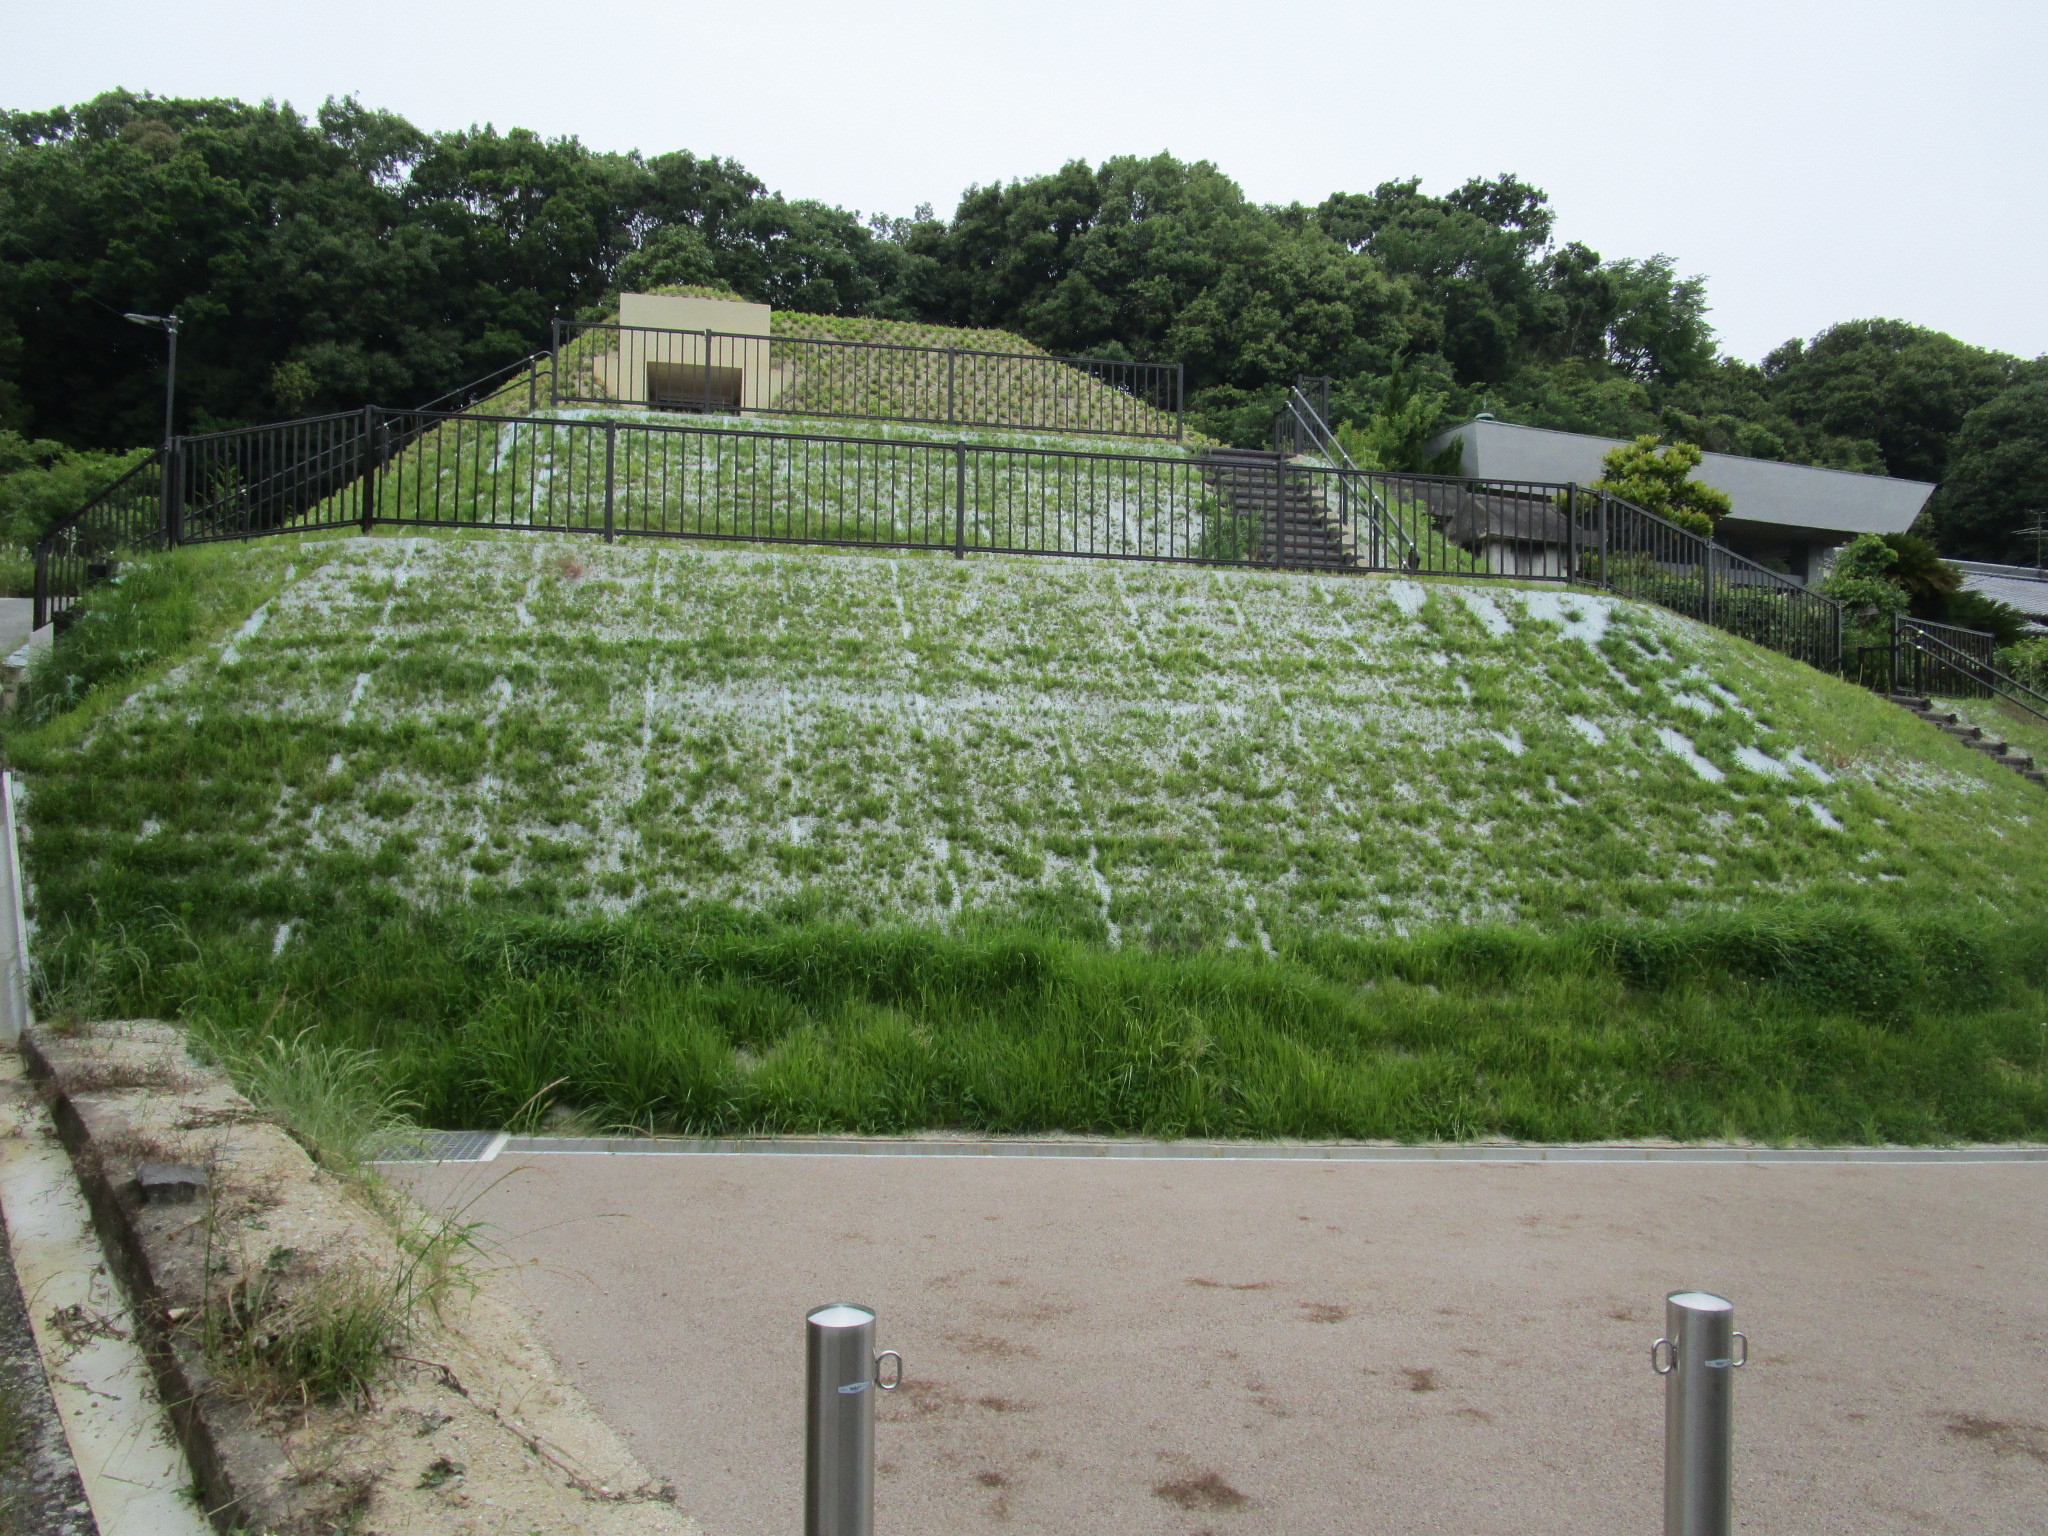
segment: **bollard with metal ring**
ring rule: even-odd
[[[875,1314],[868,1308],[841,1303],[812,1310],[806,1317],[806,1445],[805,1536],[871,1536],[873,1523],[875,1390],[892,1391],[902,1382],[903,1360],[896,1351],[874,1351]],[[893,1379],[884,1380],[882,1361],[894,1360]]]
[[[1666,1429],[1664,1511],[1664,1536],[1730,1536],[1732,1499],[1732,1373],[1747,1362],[1747,1337],[1733,1330],[1733,1303],[1717,1295],[1696,1290],[1667,1295],[1666,1335],[1651,1346],[1652,1369],[1666,1378]]]

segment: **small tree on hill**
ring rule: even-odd
[[[1692,444],[1678,443],[1660,450],[1656,436],[1644,435],[1608,452],[1603,459],[1603,473],[1593,486],[1628,501],[1693,532],[1710,537],[1719,519],[1732,511],[1732,501],[1726,492],[1690,479],[1691,472],[1702,462],[1702,449]]]

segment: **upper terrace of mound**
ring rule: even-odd
[[[979,331],[887,320],[780,313],[714,290],[677,288],[622,295],[616,310],[604,320],[557,322],[551,346],[545,395],[549,405],[720,416],[759,416],[939,426],[962,431],[1016,431],[1148,444],[1185,443],[1181,370],[1172,363],[1056,357],[1007,332]],[[499,410],[539,396],[523,379],[488,402]]]

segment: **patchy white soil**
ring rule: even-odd
[[[1282,928],[1404,932],[1424,923],[1699,908],[1828,880],[1862,884],[1912,864],[1914,816],[1984,795],[1983,773],[1830,726],[1817,675],[1659,610],[1598,595],[1467,582],[1273,575],[1174,567],[631,546],[531,537],[350,540],[303,546],[297,575],[228,642],[150,686],[103,720],[86,749],[118,753],[164,732],[233,728],[272,789],[259,810],[221,805],[164,839],[242,826],[265,868],[314,888],[368,862],[417,904],[516,891],[557,909],[619,912],[656,896],[946,924],[976,912],[1053,908],[1095,920],[1107,938],[1266,944]],[[141,826],[106,828],[109,851]]]

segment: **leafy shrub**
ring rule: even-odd
[[[1910,596],[1889,574],[1900,556],[1881,536],[1865,533],[1849,543],[1839,555],[1821,590],[1846,605],[1844,644],[1847,649],[1890,644],[1892,619],[1906,611]]]
[[[2037,635],[2024,638],[2000,652],[1998,660],[2001,667],[2017,680],[2038,691],[2048,693],[2048,636]]]
[[[1731,511],[1733,502],[1727,493],[1689,478],[1704,456],[1700,447],[1679,442],[1660,450],[1655,435],[1643,435],[1608,452],[1603,459],[1603,474],[1592,487],[1615,495],[1702,536],[1711,536],[1717,520]]]

